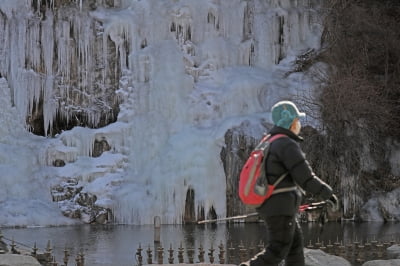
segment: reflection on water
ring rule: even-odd
[[[71,251],[70,262],[72,266],[77,253],[82,250],[85,255],[85,265],[118,265],[123,266],[136,264],[135,255],[139,245],[145,250],[149,248],[154,249],[154,226],[116,225],[84,225],[78,226],[39,228],[1,229],[4,237],[16,240],[17,248],[27,250],[27,247],[33,247],[35,242],[42,253],[50,239],[54,254],[58,262],[62,262],[64,247]],[[207,251],[211,246],[216,249],[214,254],[217,258],[217,249],[221,242],[226,247],[236,247],[241,243],[248,247],[255,246],[261,241],[266,242],[267,238],[264,225],[260,223],[245,224],[241,223],[229,224],[183,225],[162,225],[160,233],[160,244],[164,249],[164,263],[167,263],[167,251],[171,246],[176,251],[181,245],[185,248],[194,248],[197,254],[200,245]],[[321,227],[316,224],[302,224],[306,246],[309,241],[315,242],[318,240],[326,242],[339,240],[345,243],[356,241],[385,240],[400,240],[400,223],[363,223],[359,224],[349,223],[328,223]],[[197,258],[195,254],[195,263]]]
[[[315,240],[319,237],[326,242],[326,241],[339,239],[339,241],[343,241],[345,243],[350,242],[354,242],[355,240],[365,242],[365,241],[378,240],[382,241],[395,239],[399,240],[400,234],[400,223],[378,223],[374,222],[370,223],[352,223],[329,223],[321,228],[313,224],[303,224],[303,233],[307,239]]]

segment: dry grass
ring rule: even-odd
[[[318,60],[324,62],[329,66],[328,75],[322,72],[314,74],[321,82],[320,94],[314,98],[308,96],[303,99],[303,103],[311,111],[316,110],[322,123],[323,136],[316,131],[309,129],[304,130],[308,145],[304,148],[316,171],[320,175],[334,186],[340,194],[340,180],[348,175],[358,176],[361,184],[362,177],[368,174],[373,185],[380,191],[387,191],[393,189],[397,184],[390,182],[391,170],[388,162],[387,137],[400,140],[400,31],[400,2],[396,0],[366,0],[362,1],[338,0],[326,2],[324,18],[323,50],[318,56]],[[369,151],[372,160],[377,163],[375,169],[367,170],[361,165],[366,164],[365,154]],[[360,184],[354,192],[359,192],[363,195],[367,188]]]

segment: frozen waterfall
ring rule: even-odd
[[[196,218],[213,210],[217,216],[225,217],[227,182],[220,156],[226,131],[247,121],[258,123],[263,120],[269,123],[269,109],[279,99],[289,99],[314,85],[302,72],[284,76],[293,66],[293,60],[300,54],[320,47],[321,25],[318,18],[319,0],[231,0],[227,1],[203,0],[168,1],[150,0],[115,0],[111,6],[97,0],[95,5],[82,1],[70,1],[63,5],[55,1],[23,1],[5,0],[0,2],[0,122],[0,161],[2,190],[0,194],[0,225],[44,225],[73,223],[59,212],[69,204],[63,201],[52,202],[51,187],[71,179],[76,179],[83,192],[96,195],[96,205],[111,209],[116,223],[143,224],[153,223],[154,216],[159,216],[163,223],[181,223],[188,197],[192,193]],[[93,156],[95,141],[106,141],[110,147],[99,156]],[[33,135],[30,121],[39,117],[42,136]],[[261,131],[249,131],[248,135],[260,136]],[[71,128],[56,131],[63,123]],[[64,163],[57,167],[55,161]]]

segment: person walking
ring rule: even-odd
[[[265,165],[266,176],[269,184],[273,184],[279,177],[286,173],[288,173],[276,188],[298,187],[295,190],[274,194],[264,202],[261,206],[256,209],[260,217],[265,221],[268,235],[268,244],[264,250],[248,261],[240,264],[242,266],[276,266],[284,259],[286,266],[305,266],[303,235],[302,231],[297,219],[297,214],[302,198],[302,190],[310,193],[327,201],[328,205],[334,210],[338,210],[338,199],[333,193],[331,187],[316,176],[300,147],[299,142],[303,140],[299,135],[301,128],[301,124],[300,119],[305,117],[305,113],[299,111],[295,104],[290,101],[280,101],[273,106],[271,110],[274,126],[269,133],[272,136],[278,134],[283,134],[287,136],[277,139],[271,143],[268,156]]]

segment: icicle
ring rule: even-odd
[[[92,33],[90,21],[89,22],[85,16],[83,23],[81,26],[80,39],[79,37],[80,43],[80,50],[79,48],[81,58],[82,58],[84,69],[83,85],[90,89],[92,86],[91,73],[90,69],[93,67],[94,61],[93,59],[92,61],[91,51],[92,53],[91,45],[95,42],[92,38],[93,33]]]
[[[118,21],[110,25],[109,25],[105,32],[105,35],[111,39],[115,44],[116,54],[119,54],[120,64],[121,69],[123,70],[127,69],[127,64],[126,66],[127,58],[127,52],[129,51],[126,51],[125,43],[128,43],[128,47],[130,47],[131,29],[129,21]]]
[[[78,0],[76,0],[77,4],[78,2],[79,1],[79,9],[81,13],[82,11],[82,0]]]
[[[56,115],[58,105],[54,101],[53,96],[54,82],[53,69],[54,51],[53,18],[53,14],[51,10],[47,10],[46,16],[46,20],[42,22],[42,34],[41,39],[42,47],[41,47],[44,54],[43,58],[45,74],[44,83],[42,90],[43,100],[43,115],[44,131],[45,135],[53,133],[48,131],[53,128],[53,122]]]
[[[58,61],[57,63],[61,77],[61,82],[68,85],[70,77],[70,69],[71,65],[70,61],[71,57],[71,50],[69,44],[70,24],[68,21],[60,20],[56,25],[56,29],[55,31],[57,35],[56,37],[57,45],[57,50],[58,48],[57,55]],[[63,85],[62,90],[62,95],[65,95],[67,90],[65,90]]]
[[[71,147],[75,147],[79,150],[79,155],[86,156],[91,156],[92,154],[93,149],[94,145],[95,137],[92,129],[80,127],[75,127],[73,130],[69,131],[63,132],[61,139],[63,141],[64,145]]]
[[[46,16],[46,20],[42,22],[42,32],[41,41],[42,49],[44,53],[43,59],[45,68],[46,75],[51,75],[53,74],[53,70],[54,48],[54,43],[53,26],[54,28],[53,19],[53,14],[51,11],[47,11]]]
[[[27,48],[26,46],[27,55],[26,55],[29,60],[31,64],[31,65],[27,67],[32,67],[37,72],[40,68],[41,60],[41,56],[40,35],[40,24],[36,22],[32,22],[34,23],[29,23],[29,25],[27,29]]]
[[[102,79],[102,83],[105,84],[107,71],[108,69],[108,63],[107,56],[108,52],[107,51],[108,46],[107,44],[108,36],[105,31],[103,34],[102,51],[102,57],[101,57],[103,61]]]
[[[13,90],[13,96],[12,100],[14,104],[22,115],[28,114],[28,101],[31,102],[33,101],[32,97],[28,98],[29,94],[28,95],[30,85],[25,74],[26,72],[24,69],[25,65],[26,51],[25,42],[26,44],[26,39],[27,25],[26,20],[18,20],[17,18],[13,18],[10,24],[10,28],[16,30],[11,32],[11,41],[12,45],[10,47],[10,76],[9,78],[11,82]]]

